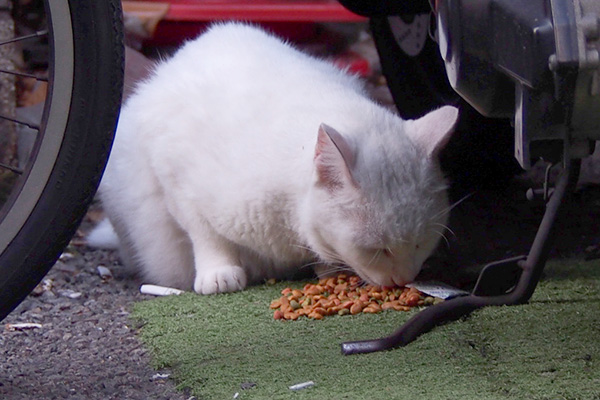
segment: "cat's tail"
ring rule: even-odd
[[[119,248],[119,239],[113,227],[108,218],[105,218],[94,228],[92,230],[86,237],[87,245],[94,248],[114,250]]]

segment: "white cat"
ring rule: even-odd
[[[149,79],[140,84],[121,112],[115,143],[100,190],[103,206],[118,235],[124,262],[137,265],[151,282],[206,294],[241,290],[249,283],[269,277],[282,277],[316,261],[335,268],[343,263],[371,284],[402,285],[413,280],[439,240],[448,216],[446,188],[436,157],[450,136],[457,117],[457,109],[445,106],[417,120],[405,121],[369,99],[360,80],[324,61],[313,58],[253,26],[236,23],[214,25],[200,37],[185,44],[171,59],[159,64]]]

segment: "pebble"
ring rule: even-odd
[[[59,260],[60,261],[65,262],[73,259],[74,258],[75,258],[74,254],[73,254],[69,252],[64,252],[60,255]]]
[[[31,293],[31,295],[36,296],[40,296],[45,292],[52,290],[53,280],[49,278],[45,278],[35,287]]]
[[[111,270],[103,265],[98,265],[97,267],[97,271],[99,275],[103,280],[107,280],[113,277],[112,272]]]
[[[257,386],[257,383],[253,382],[242,382],[240,386],[242,390],[246,390],[251,389]]]
[[[68,273],[74,275],[78,273],[78,271],[77,266],[72,263],[68,263],[59,261],[58,260],[53,267],[54,270]]]
[[[0,399],[18,399],[26,397],[15,397],[15,387],[26,393],[39,393],[39,388],[44,388],[43,398],[100,400],[114,399],[143,400],[147,399],[164,400],[185,400],[191,397],[175,390],[170,379],[150,379],[156,372],[149,365],[148,353],[136,336],[136,330],[130,328],[130,311],[135,301],[142,298],[138,290],[139,284],[132,272],[117,262],[118,257],[116,252],[82,250],[56,263],[33,295],[27,297],[4,321],[4,327],[0,327],[0,356],[4,361],[4,368],[0,368],[3,383],[0,387]],[[97,268],[100,264],[110,268],[113,279],[101,281]],[[32,324],[30,328],[23,328],[24,323]]]

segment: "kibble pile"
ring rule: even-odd
[[[317,284],[307,283],[302,290],[287,288],[283,289],[280,298],[272,301],[270,307],[274,312],[273,319],[295,320],[303,316],[314,319],[321,319],[326,316],[335,315],[354,315],[360,313],[378,313],[385,310],[408,311],[413,307],[434,304],[441,300],[426,295],[414,288],[400,287],[391,288],[369,285],[361,285],[361,280],[358,276],[342,274],[335,277],[321,279]]]

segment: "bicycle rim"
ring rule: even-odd
[[[48,65],[48,87],[41,119],[38,124],[25,122],[37,131],[36,138],[26,163],[22,168],[11,166],[10,172],[17,175],[10,192],[0,211],[0,254],[6,249],[22,227],[36,205],[47,182],[62,142],[71,105],[74,57],[71,17],[68,0],[51,0],[44,3],[47,25],[47,32],[37,32],[37,37],[46,35],[48,39],[49,54]],[[14,38],[12,42],[32,40],[25,35]],[[60,67],[55,63],[60,53]],[[15,117],[12,121],[19,121]]]

